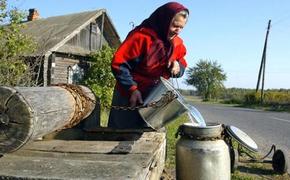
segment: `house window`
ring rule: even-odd
[[[68,83],[71,84],[79,84],[83,78],[84,76],[84,69],[82,68],[77,64],[76,64],[72,66],[69,66],[68,69]]]

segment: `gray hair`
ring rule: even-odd
[[[187,21],[189,14],[187,10],[183,10],[179,12],[175,15],[175,17],[180,15],[184,17],[186,20]]]

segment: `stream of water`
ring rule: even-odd
[[[201,114],[193,105],[188,104],[184,107],[186,107],[188,111],[187,110],[187,114],[189,118],[189,119],[193,125],[204,127],[206,127],[206,123],[202,115]]]

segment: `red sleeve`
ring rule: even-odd
[[[179,64],[183,66],[183,68],[187,67],[187,63],[185,59],[186,51],[187,51],[185,45],[184,47],[183,41],[180,37],[176,36],[173,40],[173,44],[174,48],[173,53],[173,58],[172,56],[171,61],[177,60],[179,63]]]
[[[185,59],[186,51],[186,49],[184,45],[182,43],[180,46],[180,50],[178,52],[177,59],[179,62],[184,68],[187,67],[187,63]]]
[[[132,32],[125,40],[120,46],[115,53],[111,65],[113,74],[118,82],[123,88],[125,90],[129,92],[132,92],[138,88],[136,82],[134,81],[132,76],[130,72],[140,62],[141,58],[140,58],[148,48],[148,39],[149,37],[137,31],[138,32]]]

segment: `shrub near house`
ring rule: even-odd
[[[0,62],[0,85],[13,86],[19,85],[26,86],[30,86],[34,84],[31,78],[34,76],[34,71],[32,67],[26,64],[24,56],[35,51],[36,45],[30,37],[21,33],[20,30],[23,26],[21,23],[24,18],[24,13],[16,9],[8,10],[6,0],[0,0]],[[9,24],[8,26],[4,24]]]

